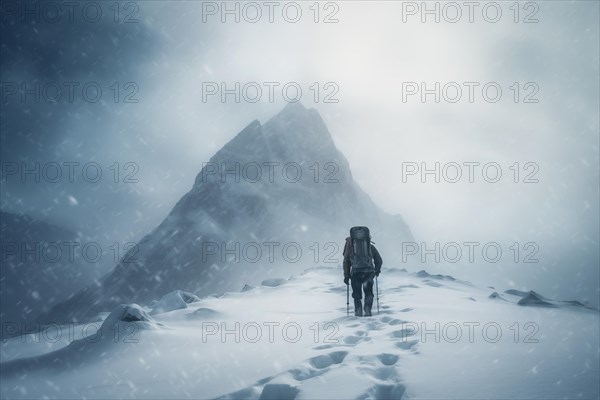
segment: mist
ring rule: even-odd
[[[9,82],[101,82],[111,99],[110,84],[118,81],[122,96],[130,93],[137,102],[109,101],[18,102],[13,95],[2,107],[1,155],[3,166],[1,210],[26,214],[75,230],[104,245],[138,241],[163,220],[178,200],[191,188],[195,178],[209,158],[253,120],[266,121],[289,103],[279,90],[269,99],[265,82],[302,87],[301,104],[319,110],[337,146],[348,159],[354,180],[387,212],[402,215],[418,243],[428,245],[471,242],[499,244],[504,253],[500,262],[488,262],[476,251],[476,261],[449,262],[415,254],[401,260],[384,259],[386,265],[453,275],[475,282],[507,288],[534,289],[552,297],[583,300],[598,305],[599,257],[599,147],[599,6],[597,2],[541,2],[534,17],[538,22],[522,23],[532,10],[522,9],[516,24],[508,4],[502,4],[503,17],[496,23],[487,22],[477,9],[472,24],[465,13],[459,22],[435,21],[430,15],[424,24],[420,14],[407,14],[406,4],[389,2],[338,2],[336,8],[321,8],[317,24],[309,4],[302,3],[303,19],[291,24],[276,12],[272,23],[264,16],[256,23],[208,14],[203,2],[140,2],[135,24],[115,24],[107,17],[97,24],[85,23],[2,25],[2,63],[3,97]],[[6,173],[7,162],[93,162],[100,164],[107,179],[91,184],[77,175],[73,182],[24,181]],[[232,88],[254,82],[264,90],[255,103],[244,97],[207,95],[207,82]],[[432,88],[456,82],[437,103],[434,95],[407,95],[407,82]],[[480,89],[491,81],[503,89],[502,99],[493,103],[485,100]],[[481,175],[481,166],[493,162],[501,167],[502,179],[492,184]],[[407,169],[424,164],[431,170],[440,162],[439,183],[434,175],[406,175]],[[442,168],[453,178],[455,163],[462,167],[462,180],[444,179]],[[522,247],[533,242],[537,263],[522,262],[531,249]],[[461,99],[453,103],[446,99],[458,85],[463,91]],[[471,183],[464,163],[479,163]],[[478,83],[471,103],[465,82]],[[516,242],[521,250],[516,262],[510,247]],[[36,43],[36,53],[24,51],[24,43]],[[89,51],[69,51],[83,41]],[[115,265],[109,262],[98,266],[104,273]],[[120,173],[116,183],[113,178],[115,162]],[[323,24],[326,15],[338,21]],[[514,82],[520,91],[515,102]],[[319,100],[311,86],[317,83]],[[515,183],[515,167],[520,173]]]

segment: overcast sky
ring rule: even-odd
[[[598,303],[598,212],[599,6],[595,1],[521,3],[516,24],[513,2],[497,2],[503,14],[496,23],[487,22],[482,14],[485,1],[473,10],[474,23],[469,23],[469,8],[461,6],[462,18],[454,24],[443,20],[455,17],[456,9],[448,9],[437,24],[429,14],[424,24],[408,3],[361,1],[320,3],[319,23],[315,23],[312,2],[301,3],[301,21],[292,24],[283,18],[283,3],[275,9],[271,24],[264,5],[259,23],[234,22],[231,14],[224,23],[200,2],[139,2],[139,9],[121,10],[120,18],[134,11],[135,23],[113,23],[111,13],[95,24],[77,18],[75,23],[2,24],[2,82],[6,91],[6,82],[100,82],[105,91],[101,102],[47,103],[10,101],[2,107],[2,162],[98,162],[106,178],[94,185],[77,178],[75,183],[24,183],[7,176],[2,185],[2,209],[36,216],[83,232],[91,238],[107,242],[137,240],[158,224],[190,186],[205,161],[254,118],[264,122],[286,105],[279,88],[290,81],[302,87],[302,104],[320,111],[336,143],[349,160],[355,179],[386,212],[402,214],[419,242],[499,242],[506,251],[512,242],[538,244],[538,264],[513,263],[465,265],[440,264],[429,268],[506,288],[514,286]],[[217,94],[203,101],[203,82],[234,84],[258,83],[264,90],[259,102],[221,100]],[[422,181],[419,174],[402,179],[403,163],[434,168],[435,162],[462,164],[463,178],[458,183]],[[406,82],[426,83],[428,88],[456,81],[446,94],[452,98],[458,85],[464,97],[454,103],[428,95],[424,104],[418,93],[402,101]],[[475,183],[468,183],[465,162],[498,163],[503,175],[498,183],[485,182],[480,166],[475,168]],[[122,97],[134,90],[125,83],[135,82],[137,103],[114,103],[109,86],[118,81]],[[481,87],[491,82],[503,90],[499,102],[485,101]],[[133,171],[138,183],[111,182],[115,161],[123,174]],[[271,103],[264,82],[279,82]],[[466,82],[474,82],[474,101],[469,103]],[[321,97],[316,103],[310,87],[317,81]],[[487,6],[486,18],[495,19],[496,6]],[[518,184],[513,181],[515,162],[520,170]],[[522,182],[531,171],[538,183]],[[322,102],[332,92],[337,103]],[[515,104],[515,81],[520,92]],[[294,18],[293,6],[285,17]],[[324,23],[326,16],[339,22]],[[255,18],[253,9],[245,17]]]

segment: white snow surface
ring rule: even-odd
[[[1,345],[1,398],[146,398],[317,399],[416,398],[439,399],[522,399],[599,398],[599,312],[574,303],[557,302],[555,307],[517,304],[523,297],[496,289],[476,287],[462,280],[386,268],[379,277],[380,313],[374,303],[374,317],[346,317],[346,291],[340,268],[312,268],[278,285],[257,287],[189,303],[183,308],[149,315],[138,305],[121,306],[102,323],[98,321],[83,325],[55,325],[40,333],[10,339]],[[124,315],[123,310],[136,311],[143,321],[112,321],[116,315]],[[501,296],[489,297],[496,290]]]

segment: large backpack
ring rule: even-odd
[[[355,226],[350,229],[350,235],[351,247],[350,251],[351,269],[352,274],[356,273],[371,272],[375,270],[371,248],[371,238],[369,228],[362,226]]]

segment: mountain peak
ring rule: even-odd
[[[309,124],[309,126],[318,124],[318,130],[327,131],[326,126],[318,111],[314,108],[307,108],[300,101],[292,103],[288,103],[275,115],[265,123],[265,127],[272,121],[284,120],[287,125],[296,123],[295,124],[303,125],[305,129]]]
[[[297,112],[306,111],[310,110],[304,106],[300,101],[296,101],[298,102],[288,102],[281,111],[292,111]]]
[[[312,108],[307,108],[299,102],[288,104],[265,123],[261,124],[258,120],[254,120],[245,127],[231,140],[227,143],[211,158],[212,162],[220,163],[233,161],[248,162],[253,161],[278,162],[319,162],[323,164],[330,161],[347,167],[347,161],[336,147],[325,123],[316,109]],[[202,176],[202,170],[196,181]]]
[[[299,102],[294,103],[289,103],[278,113],[266,122],[263,126],[263,130],[265,135],[269,140],[277,142],[278,146],[285,147],[290,150],[299,151],[304,151],[306,156],[318,153],[326,153],[328,157],[338,158],[337,151],[330,133],[324,121],[318,111],[313,108],[307,108]]]

